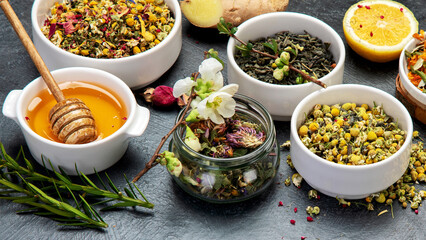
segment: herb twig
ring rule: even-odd
[[[159,163],[155,161],[158,157],[160,151],[163,146],[172,133],[176,130],[177,127],[183,123],[187,112],[189,111],[192,100],[196,97],[196,95],[193,88],[192,91],[185,108],[183,113],[181,117],[166,135],[162,137],[162,138],[157,148],[149,161],[145,166],[145,168],[143,169],[133,178],[132,183],[134,183],[137,181],[147,172],[153,167]],[[198,78],[199,72],[198,72],[194,74],[194,82]]]
[[[108,180],[108,184],[113,191],[106,190],[106,185],[96,171],[96,174],[104,189],[100,188],[94,183],[84,174],[76,169],[78,174],[84,185],[74,183],[70,177],[59,167],[60,173],[52,168],[54,170],[46,175],[40,173],[35,170],[32,164],[24,155],[23,148],[20,149],[16,160],[7,154],[2,144],[0,143],[1,152],[0,157],[0,199],[4,199],[31,206],[32,207],[20,212],[31,212],[37,215],[45,216],[62,223],[60,225],[87,227],[93,228],[108,227],[108,225],[102,218],[93,206],[116,201],[113,205],[108,205],[100,210],[116,209],[120,207],[139,206],[149,208],[153,208],[153,204],[147,201],[145,197],[135,184],[127,182],[130,189],[124,188],[125,196],[114,184],[106,174]],[[135,187],[144,200],[139,200],[133,189]],[[22,157],[25,165],[21,166],[18,162],[19,157]],[[66,201],[70,199],[72,203]]]
[[[233,38],[237,41],[241,43],[242,46],[237,47],[241,50],[241,51],[257,53],[270,58],[275,59],[279,58],[277,50],[275,55],[271,55],[271,54],[254,49],[252,44],[251,43],[247,43],[236,36],[235,34],[238,30],[237,27],[232,27],[232,24],[227,22],[222,18],[221,18],[219,23],[217,25],[220,34],[224,34],[229,36]],[[303,78],[316,84],[324,88],[328,87],[322,82],[312,77],[300,70],[294,67],[289,63],[288,65],[290,70],[294,71],[300,74]]]

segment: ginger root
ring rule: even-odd
[[[220,17],[224,17],[225,21],[233,24],[233,26],[237,26],[248,19],[261,14],[272,12],[286,11],[289,0],[182,0],[180,4],[182,12],[191,24],[203,28],[215,28],[217,23],[219,22]]]

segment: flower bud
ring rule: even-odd
[[[275,61],[276,67],[278,68],[282,68],[284,65],[280,58],[277,58]]]
[[[147,102],[152,102],[153,106],[164,107],[169,107],[173,105],[177,100],[173,95],[173,89],[170,87],[164,85],[160,85],[154,89],[152,88],[148,88],[143,94],[143,96]]]
[[[289,63],[290,58],[290,54],[289,53],[284,51],[284,52],[281,53],[280,58],[281,62],[286,65],[290,64]]]
[[[284,72],[282,68],[276,68],[273,72],[273,76],[276,80],[281,81],[284,77]]]
[[[200,142],[198,138],[188,126],[186,128],[186,135],[184,140],[185,144],[186,144],[192,149],[197,152],[201,151],[201,146]]]

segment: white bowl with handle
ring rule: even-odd
[[[6,97],[2,110],[3,115],[15,121],[21,129],[31,154],[37,162],[43,165],[43,161],[49,160],[55,169],[59,166],[65,170],[67,174],[76,175],[75,166],[77,165],[78,170],[86,174],[104,170],[116,163],[123,155],[127,149],[130,138],[140,136],[145,130],[148,124],[150,116],[150,112],[147,108],[139,106],[130,88],[119,78],[107,72],[97,69],[76,67],[74,68],[66,68],[52,71],[52,75],[58,83],[77,80],[95,84],[103,87],[108,90],[112,91],[121,98],[128,114],[126,122],[119,129],[109,136],[99,140],[84,144],[67,144],[55,142],[42,137],[33,131],[28,124],[25,118],[27,109],[33,98],[42,90],[47,88],[43,80],[39,77],[31,82],[21,90],[12,90]],[[45,165],[50,169],[50,165],[45,161]]]

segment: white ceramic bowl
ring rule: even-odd
[[[298,13],[288,12],[280,12],[276,13],[269,13],[257,16],[248,20],[240,25],[236,34],[242,41],[256,40],[262,37],[272,36],[281,31],[289,31],[293,33],[304,33],[305,30],[313,36],[317,37],[323,41],[331,43],[330,50],[333,54],[336,66],[330,73],[320,79],[323,82],[329,86],[342,83],[343,78],[345,55],[345,48],[341,37],[329,26],[320,20],[310,16]],[[321,88],[321,87],[313,83],[309,83],[298,85],[281,85],[266,83],[249,76],[238,66],[234,58],[236,43],[240,44],[231,37],[227,46],[228,67],[227,70],[228,78],[228,82],[239,84],[239,93],[254,98],[267,108],[274,120],[290,120],[293,111],[298,103],[307,95]]]
[[[387,188],[394,183],[401,177],[408,166],[411,147],[413,128],[412,120],[406,108],[395,98],[389,94],[381,90],[368,86],[352,84],[342,84],[317,91],[309,95],[298,104],[291,119],[291,155],[294,166],[308,184],[315,189],[329,196],[350,199],[359,199]],[[382,105],[385,112],[392,117],[394,121],[398,122],[400,128],[406,132],[406,140],[400,149],[394,154],[388,158],[382,161],[368,165],[355,166],[343,165],[328,161],[316,155],[310,151],[303,144],[298,135],[298,129],[305,120],[306,116],[312,109],[315,104],[323,104],[332,105],[347,102],[353,102],[357,104],[361,104],[365,103],[371,106],[374,102],[378,105]]]
[[[118,59],[99,59],[81,56],[66,51],[56,46],[45,37],[41,31],[41,28],[51,7],[58,0],[35,0],[31,11],[32,31],[33,41],[38,51],[49,69],[54,70],[67,67],[90,67],[100,69],[111,73],[122,79],[131,89],[137,89],[152,83],[160,77],[174,64],[180,53],[182,45],[182,16],[179,4],[177,0],[164,0],[173,13],[175,20],[174,26],[168,36],[159,44],[153,48],[141,53],[131,56]]]
[[[111,166],[121,158],[127,149],[130,137],[140,136],[145,130],[149,121],[150,113],[148,109],[138,105],[130,88],[121,80],[117,77],[104,71],[90,68],[74,67],[76,68],[68,68],[52,71],[52,75],[58,83],[75,80],[89,82],[102,86],[120,96],[127,110],[128,116],[126,123],[119,129],[108,137],[91,143],[74,145],[55,142],[42,137],[37,134],[30,128],[25,119],[26,110],[31,100],[42,90],[46,88],[44,81],[40,77],[32,81],[22,90],[13,90],[7,96],[4,103],[2,111],[5,116],[12,119],[20,126],[31,154],[42,165],[42,155],[51,161],[52,165],[56,168],[60,165],[69,175],[75,175],[75,164],[77,164],[78,170],[86,174],[94,173],[94,169],[101,171]],[[46,163],[47,167],[51,167]]]
[[[411,96],[421,103],[425,106],[426,106],[426,94],[421,92],[417,87],[412,84],[408,77],[407,59],[405,55],[405,51],[407,51],[411,52],[419,42],[419,40],[413,38],[405,47],[403,51],[401,53],[399,60],[399,72],[400,80],[403,86]]]

